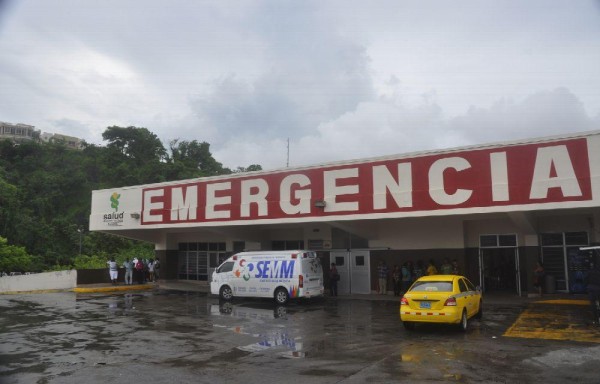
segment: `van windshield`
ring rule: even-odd
[[[233,269],[234,262],[231,261],[223,263],[217,270],[217,273],[231,272]]]

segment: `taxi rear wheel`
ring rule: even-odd
[[[413,322],[403,321],[403,325],[406,330],[414,330],[415,326],[415,323]]]
[[[461,318],[460,324],[459,324],[461,331],[466,332],[468,328],[468,319],[467,315],[466,310],[463,310]]]

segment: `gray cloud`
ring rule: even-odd
[[[564,133],[587,131],[598,128],[598,118],[591,118],[586,112],[581,101],[567,89],[562,87],[554,90],[538,92],[527,97],[519,102],[508,99],[502,99],[496,102],[489,108],[473,107],[464,115],[452,119],[449,124],[449,129],[458,134],[464,143],[477,143],[506,140],[508,138],[515,139],[541,136],[556,135]]]
[[[36,125],[39,129],[83,137],[89,142],[100,143],[103,130],[112,125],[148,127],[166,143],[174,138],[208,141],[217,160],[232,168],[258,163],[269,169],[286,165],[286,139],[290,139],[290,164],[301,165],[596,129],[600,112],[600,15],[595,3],[553,1],[468,2],[456,4],[433,0],[415,2],[339,0],[326,1],[276,1],[228,2],[175,0],[167,5],[157,0],[82,2],[78,0],[9,2],[0,12],[0,71],[0,120]]]
[[[600,115],[589,116],[583,107],[581,100],[566,88],[557,89],[532,93],[521,100],[501,98],[487,107],[472,107],[460,116],[446,117],[443,109],[436,101],[435,95],[424,93],[419,104],[414,105],[403,102],[401,91],[396,90],[394,94],[358,104],[356,108],[341,115],[335,119],[319,124],[316,130],[290,141],[290,165],[298,166],[391,155],[480,144],[587,131],[600,128]],[[285,167],[287,160],[287,144],[284,137],[257,137],[253,139],[241,139],[233,137],[212,147],[214,155],[228,166],[259,163],[268,169]]]

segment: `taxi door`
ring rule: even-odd
[[[475,310],[476,306],[474,302],[476,298],[475,292],[474,292],[469,289],[467,284],[463,278],[460,278],[458,282],[461,297],[460,302],[466,308],[467,312],[467,316],[469,318],[475,314]]]

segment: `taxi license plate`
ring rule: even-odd
[[[431,302],[420,302],[420,308],[425,309],[431,309]]]

